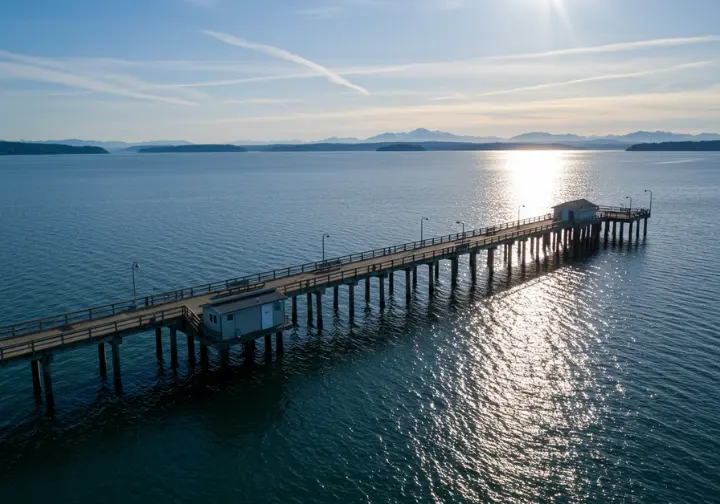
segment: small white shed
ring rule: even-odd
[[[579,221],[585,221],[594,219],[599,208],[598,206],[586,199],[579,199],[559,204],[553,207],[554,221],[561,221],[572,222]]]
[[[217,298],[203,307],[203,315],[205,328],[208,335],[217,339],[230,340],[249,335],[259,335],[273,331],[285,325],[285,304],[286,296],[277,290],[266,290],[221,298]]]

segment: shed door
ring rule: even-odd
[[[274,325],[273,308],[273,304],[266,304],[262,306],[262,328],[267,329],[272,328]]]

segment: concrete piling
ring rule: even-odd
[[[458,257],[453,257],[451,260],[451,283],[454,288],[457,284],[457,280],[459,267],[458,261],[459,261]]]
[[[494,255],[496,248],[490,248],[487,252],[487,265],[489,272],[490,276],[492,276],[494,272]]]
[[[204,371],[208,371],[207,370],[209,366],[209,356],[208,347],[206,344],[202,343],[200,345],[200,358],[201,366]]]
[[[293,296],[292,298],[291,305],[291,310],[292,324],[296,326],[298,321],[297,302],[297,296]]]
[[[636,223],[636,241],[638,241],[640,236],[640,223],[639,219]]]
[[[469,257],[470,264],[471,280],[472,284],[475,284],[477,280],[477,252],[475,251],[471,251]]]
[[[338,287],[337,285],[333,287],[333,309],[336,314],[339,310],[339,285]]]
[[[644,237],[648,236],[647,235],[647,226],[648,220],[646,217],[644,220]]]
[[[388,292],[389,296],[393,296],[394,294],[394,272],[391,271],[388,276],[389,283],[388,288]]]
[[[229,370],[229,356],[230,352],[229,348],[224,348],[219,350],[220,363],[220,367],[221,373],[226,374]],[[246,351],[249,346],[253,346],[248,344],[252,343],[248,342],[246,345]],[[246,359],[249,357],[246,353]]]
[[[417,268],[416,266],[412,268],[412,284],[413,288],[417,288]]]
[[[366,304],[369,304],[371,299],[370,288],[370,279],[369,277],[365,279],[365,300]]]
[[[436,282],[436,284],[439,279],[440,267],[440,262],[438,261],[435,262],[434,273]]]
[[[307,304],[307,321],[308,325],[312,325],[313,317],[312,297],[312,293],[308,292],[306,296]]]
[[[272,335],[268,333],[269,334],[266,334],[264,338],[264,342],[265,356],[268,361],[271,360],[272,356]]]
[[[188,359],[191,364],[194,364],[196,360],[195,351],[195,341],[193,337],[189,334],[187,334],[187,345]]]

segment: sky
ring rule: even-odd
[[[422,127],[466,135],[507,137],[531,131],[588,135],[621,134],[641,129],[694,133],[720,131],[720,0],[204,0],[6,0],[0,3],[0,140],[82,139],[131,141],[182,140],[205,142],[316,140],[332,136],[364,138],[387,131],[405,131]]]

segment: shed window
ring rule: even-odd
[[[227,317],[227,321],[233,321],[234,317],[234,315],[232,314],[228,314]]]

